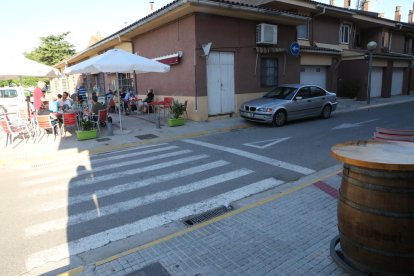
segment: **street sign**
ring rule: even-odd
[[[297,42],[293,42],[290,46],[290,51],[293,56],[299,56],[300,52],[300,46]]]

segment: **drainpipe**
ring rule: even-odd
[[[326,12],[326,6],[318,5],[317,4],[317,8],[322,8],[322,11],[312,16],[312,37],[311,41],[312,43],[311,42],[312,46],[314,42],[314,23],[313,18],[318,17],[316,16],[324,15]]]

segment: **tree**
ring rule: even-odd
[[[74,45],[65,40],[67,35],[71,32],[67,32],[57,35],[50,35],[46,37],[41,37],[41,45],[32,51],[24,54],[26,57],[33,60],[47,65],[52,66],[58,63],[75,54],[76,52],[74,48]]]

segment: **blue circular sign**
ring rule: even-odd
[[[290,46],[290,51],[292,55],[297,56],[300,54],[300,46],[297,42],[293,42]]]

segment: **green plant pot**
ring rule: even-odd
[[[184,125],[185,121],[185,119],[183,118],[179,118],[175,119],[171,118],[172,119],[168,119],[168,126],[173,127],[177,126],[181,126]]]
[[[93,139],[97,138],[97,129],[93,129],[95,130],[81,131],[76,131],[77,135],[77,139],[80,140],[84,140]]]

